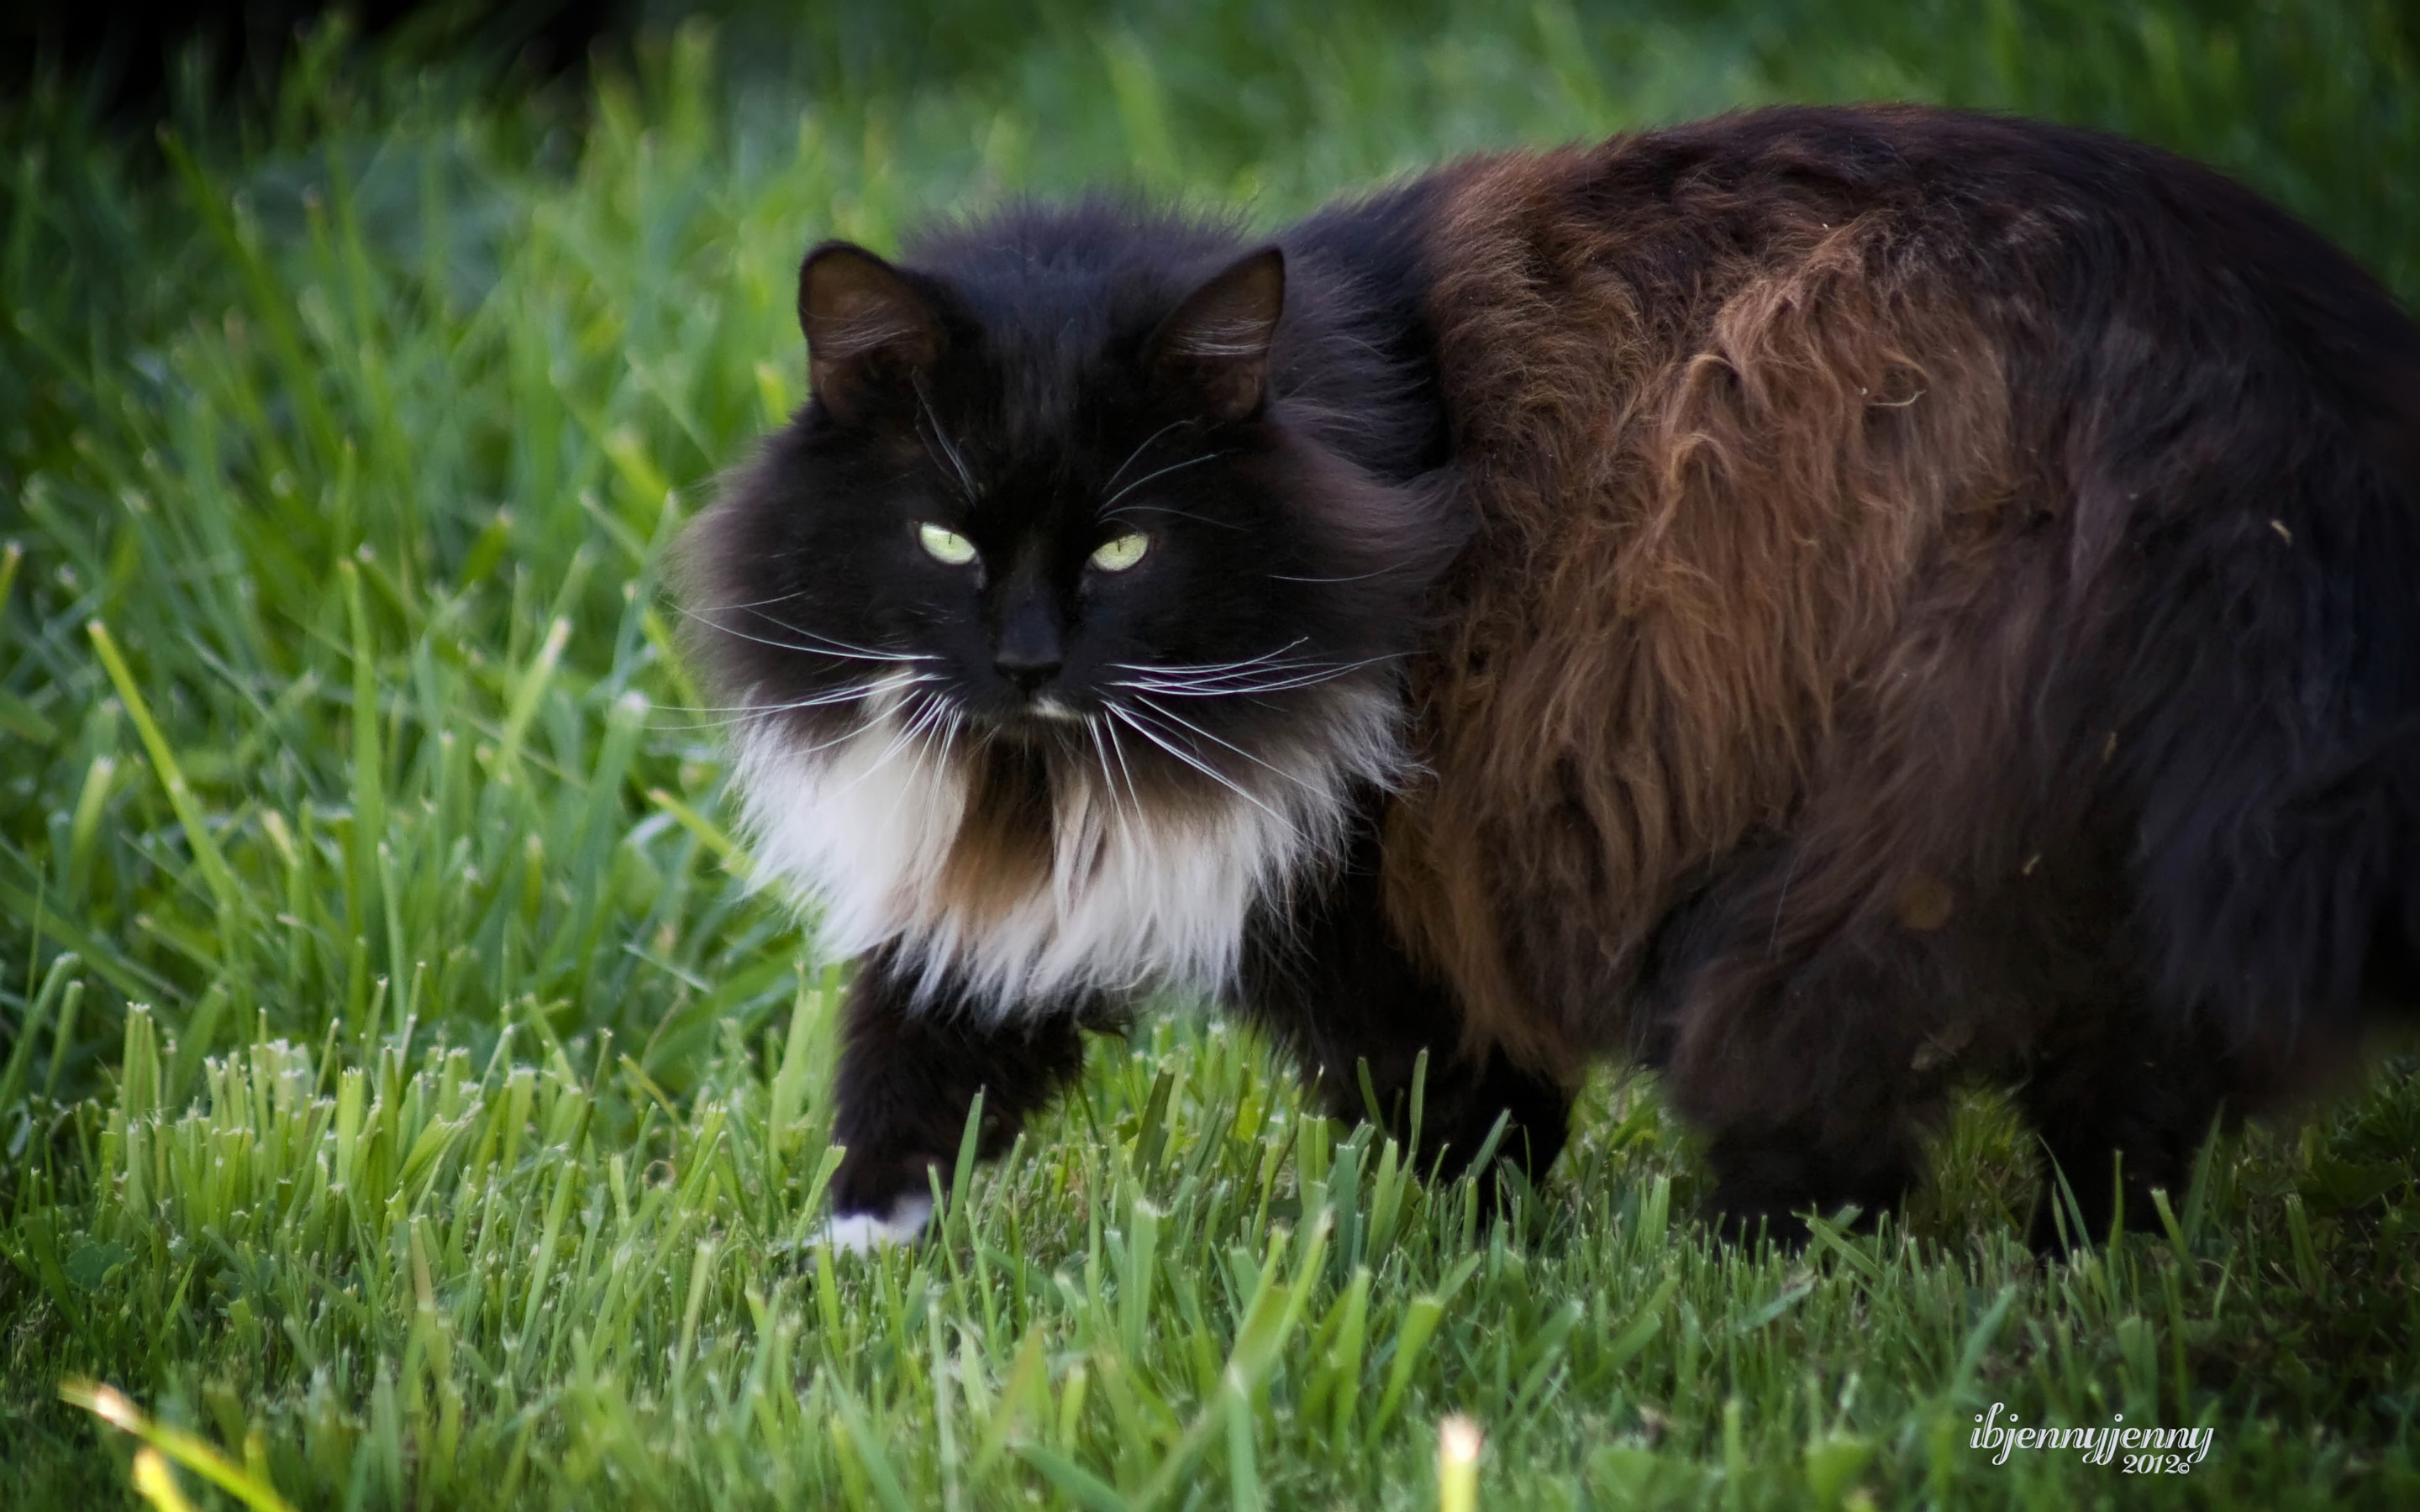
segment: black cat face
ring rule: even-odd
[[[1384,662],[1402,641],[1402,613],[1372,614],[1371,595],[1404,569],[1381,490],[1292,422],[1284,379],[1302,343],[1289,339],[1285,260],[1275,247],[1247,252],[1202,229],[1063,216],[958,233],[909,270],[842,242],[815,248],[801,268],[799,315],[810,347],[814,398],[708,522],[705,591],[692,596],[725,681],[761,709],[784,711],[806,734],[839,734],[875,701],[921,732],[1060,744],[1090,723],[1122,743],[1128,766],[1206,777],[1263,760],[1255,743],[1301,709],[1297,695]]]
[[[1306,556],[1301,501],[1287,499],[1282,439],[1264,419],[1266,361],[1282,305],[1282,261],[1273,250],[1238,260],[1151,325],[1048,295],[1075,290],[1016,290],[989,322],[944,285],[922,288],[863,252],[841,244],[817,250],[802,271],[800,304],[818,391],[791,482],[799,495],[776,552],[789,571],[768,586],[799,595],[769,613],[829,639],[915,654],[923,694],[998,727],[1098,715],[1130,681],[1278,651],[1303,597],[1270,568]]]

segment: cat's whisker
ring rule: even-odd
[[[679,610],[685,617],[710,627],[721,634],[777,649],[816,655],[835,655],[823,648],[774,640],[741,629],[704,613],[683,608]]]
[[[964,719],[957,712],[936,701],[937,706],[943,706],[947,711],[942,734],[941,748],[936,757],[936,765],[946,768],[950,761],[957,735],[964,723]]]
[[[900,688],[944,680],[938,673],[919,673],[903,681],[889,678],[874,683],[836,688],[800,699],[771,703],[752,703],[724,706],[663,706],[664,712],[682,714],[733,714],[744,716],[836,704],[861,700],[891,687]]]
[[[1256,656],[1225,662],[1208,663],[1112,663],[1109,664],[1113,670],[1175,673],[1217,671],[1253,666],[1268,662],[1307,642],[1310,637],[1303,636],[1271,651]]]
[[[756,609],[768,605],[783,603],[806,596],[805,590],[748,602],[721,605],[706,605],[700,612],[707,614],[729,612]]]
[[[1122,680],[1109,685],[1125,690],[1177,697],[1206,698],[1247,697],[1318,686],[1347,675],[1354,668],[1343,667],[1314,670],[1283,677],[1245,682],[1165,682],[1150,680]]]
[[[1170,710],[1151,702],[1146,699],[1137,699],[1135,706],[1177,725],[1202,738],[1215,743],[1293,782],[1317,796],[1326,797],[1325,790],[1306,780],[1297,774],[1277,765],[1260,756],[1197,725]]]
[[[716,719],[650,721],[644,727],[657,733],[681,733],[728,729],[744,726],[763,714],[783,712],[788,706],[776,706],[764,710],[749,711]]]
[[[1163,505],[1134,504],[1103,514],[1103,519],[1110,519],[1136,514],[1160,514],[1219,529],[1239,532],[1245,531],[1247,527],[1238,523],[1212,518],[1196,513]]]
[[[793,625],[786,619],[756,609],[750,612],[766,624],[797,636],[806,636],[806,650],[828,656],[843,656],[853,660],[939,660],[936,656],[925,656],[918,651],[888,651],[880,646],[861,646],[855,641],[842,641],[839,636],[830,636],[799,625]]]
[[[1243,665],[1228,668],[1197,668],[1178,666],[1138,665],[1122,669],[1145,677],[1192,683],[1266,675],[1280,675],[1315,671],[1337,664],[1331,660],[1317,658],[1288,658],[1257,665]]]
[[[817,648],[798,645],[751,634],[690,610],[682,609],[683,614],[721,633],[754,643],[783,650],[820,655]]]
[[[943,429],[930,403],[923,375],[917,374],[912,381],[923,421],[929,422],[933,435],[957,477],[968,503],[971,505],[979,494],[970,471],[957,449]]]
[[[1114,686],[1132,692],[1201,699],[1222,698],[1250,698],[1323,685],[1342,676],[1343,672],[1328,672],[1273,683],[1205,687],[1121,683]]]
[[[863,733],[861,729],[851,728],[829,738],[800,746],[784,746],[782,752],[784,756],[800,761],[847,744],[859,738]]]
[[[1249,678],[1240,673],[1197,678],[1150,677],[1111,681],[1108,686],[1140,692],[1183,697],[1244,697],[1315,686],[1340,678],[1358,670],[1400,658],[1400,652],[1342,663],[1307,663],[1255,670],[1280,675]]]
[[[939,698],[926,698],[914,703],[906,729],[910,735],[920,735],[945,722],[951,714],[947,703]],[[896,690],[904,694],[908,691],[908,685],[902,685]],[[901,708],[908,707],[908,701],[903,698],[900,702]]]
[[[1117,762],[1120,772],[1123,776],[1129,798],[1138,816],[1142,815],[1145,808],[1123,747],[1122,737],[1116,724],[1104,717],[1100,727]]]
[[[920,738],[937,714],[946,713],[945,705],[938,699],[923,704],[905,726],[898,730],[891,742],[864,770],[834,791],[834,797],[845,795],[884,769],[903,752],[918,748]]]
[[[673,715],[725,715],[731,717],[713,719],[651,721],[648,729],[670,731],[724,728],[743,724],[753,718],[803,709],[828,707],[861,702],[886,691],[900,691],[911,687],[945,681],[938,673],[920,673],[902,679],[892,675],[874,683],[833,689],[809,697],[776,702],[725,706],[673,707],[662,711]]]
[[[681,613],[723,634],[769,647],[807,655],[830,656],[838,659],[903,664],[932,662],[940,658],[929,655],[897,652],[880,652],[838,641],[818,645],[774,640],[744,631],[695,611],[682,609]],[[817,640],[830,640],[757,610],[759,616],[779,628]]]
[[[1230,672],[1193,674],[1150,671],[1134,678],[1122,680],[1121,684],[1147,684],[1173,687],[1218,687],[1259,681],[1280,680],[1299,675],[1317,674],[1335,667],[1334,663],[1283,663],[1263,668],[1243,669]]]
[[[942,681],[933,674],[904,675],[894,673],[886,675],[855,690],[860,700],[875,700],[901,695],[917,686]],[[801,757],[816,754],[853,740],[863,733],[863,726],[855,726],[831,738],[793,749],[793,754]],[[796,704],[770,704],[756,709],[752,717],[765,717],[786,712]],[[752,716],[742,716],[736,723],[747,721]]]
[[[1146,806],[1124,744],[1122,728],[1115,719],[1105,719],[1103,733],[1109,743],[1111,753],[1118,764],[1120,778],[1126,789],[1129,803],[1139,817],[1145,813]]]
[[[941,659],[932,655],[865,646],[794,625],[760,610],[752,610],[763,620],[780,629],[816,643],[823,653],[856,659],[902,662],[934,661]]]
[[[1102,485],[1104,489],[1115,488],[1119,479],[1130,466],[1162,437],[1170,431],[1193,423],[1191,417],[1184,417],[1160,427],[1130,452]]]
[[[1141,476],[1123,486],[1102,502],[1098,512],[1106,518],[1116,506],[1118,501],[1136,489],[1158,478],[1181,470],[1231,455],[1225,451],[1202,454],[1174,462]]]
[[[1094,756],[1103,774],[1107,806],[1112,817],[1118,816],[1121,810],[1120,795],[1115,776],[1109,765],[1109,752],[1101,735],[1099,717],[1087,715],[1084,719],[1083,725]]]
[[[1403,564],[1383,567],[1360,574],[1325,577],[1271,573],[1266,576],[1275,580],[1319,585],[1338,584],[1363,581],[1391,575],[1407,570]]]
[[[1154,731],[1139,717],[1139,711],[1123,705],[1111,704],[1107,706],[1113,717],[1120,719],[1163,751],[1199,771],[1281,824],[1287,823],[1284,816],[1203,760],[1160,733]]]
[[[1285,768],[1246,750],[1232,740],[1223,740],[1172,709],[1163,709],[1149,699],[1135,699],[1135,709],[1145,709],[1177,726],[1181,726],[1215,745],[1221,745],[1258,767],[1269,769],[1313,796],[1326,796],[1326,792]]]
[[[892,673],[854,690],[857,698],[869,701],[898,697],[920,686],[943,681],[936,675]],[[787,748],[786,754],[802,760],[861,738],[869,726],[859,723],[828,739]],[[904,748],[902,739],[896,739],[857,780],[861,780],[885,765]],[[794,704],[768,704],[734,722],[761,719],[787,711]],[[920,715],[936,710],[954,717],[945,700],[933,697],[921,706]],[[904,739],[916,733],[913,720],[908,730],[901,733]]]
[[[920,768],[929,764],[939,764],[941,751],[933,737],[937,734],[946,741],[949,723],[947,712],[937,700],[923,705],[910,721],[905,732],[910,742],[908,752],[909,761]]]

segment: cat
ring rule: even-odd
[[[914,1234],[981,1090],[980,1151],[996,1156],[1147,992],[1198,991],[1257,1023],[1305,1069],[1326,1111],[1407,1127],[1419,1066],[1422,1168],[1451,1174],[1483,1149],[1535,1175],[1555,1162],[1591,1060],[1644,1062],[1702,1141],[1726,1231],[1802,1236],[1805,1212],[1899,1202],[1958,1081],[2006,1085],[2093,1222],[2179,1181],[2215,1118],[2272,1106],[2339,1068],[2366,1015],[2420,1003],[2420,334],[2378,284],[2310,229],[2214,172],[2130,142],[2040,123],[1914,107],[1775,108],[1561,150],[1477,157],[1327,208],[1272,238],[1113,198],[1019,205],[925,232],[896,263],[840,241],[806,255],[798,295],[814,394],[691,528],[684,585],[701,662],[736,705],[736,782],[756,860],[814,903],[825,948],[857,956],[836,1085],[834,1235],[860,1243]]]

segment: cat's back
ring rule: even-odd
[[[1423,219],[1429,319],[1458,437],[1467,443],[1493,443],[1505,410],[1551,411],[1562,387],[1608,372],[1626,384],[1644,362],[1719,351],[1759,308],[1818,318],[1823,299],[1845,294],[1905,310],[1926,305],[1975,329],[2032,409],[2078,399],[2098,366],[2134,360],[2113,337],[2243,364],[2285,363],[2349,408],[2420,426],[2420,332],[2383,289],[2338,249],[2274,205],[2208,167],[2122,138],[2038,121],[1916,106],[1776,107],[1616,138],[1598,146],[1469,160],[1435,177],[1413,208]]]
[[[1512,1042],[1585,1041],[1606,989],[1635,976],[1665,915],[1727,855],[1814,822],[1838,827],[1840,846],[1895,857],[1854,884],[1886,897],[1905,881],[1881,872],[1967,870],[2017,795],[2059,780],[2070,733],[2043,721],[2093,717],[2058,677],[2121,673],[2076,627],[2126,622],[2136,639],[2225,633],[2144,609],[2201,590],[2143,557],[2147,547],[2202,571],[2212,541],[2315,529],[2366,510],[2381,560],[2419,569],[2407,528],[2420,502],[2420,334],[2377,285],[2317,234],[2218,174],[2135,144],[2038,123],[1910,107],[1760,111],[1560,151],[1474,160],[1439,177],[1428,219],[1426,315],[1460,498],[1479,529],[1447,587],[1451,612],[1414,677],[1432,785],[1396,822],[1396,916]],[[2411,668],[2379,672],[2400,701]],[[2282,582],[2257,590],[2285,601],[2308,587]]]

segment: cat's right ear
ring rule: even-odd
[[[887,388],[911,377],[940,355],[943,344],[941,324],[930,305],[902,272],[878,256],[850,242],[830,241],[812,249],[800,266],[798,304],[800,325],[810,348],[810,375],[814,392],[829,411],[845,423],[858,419]]]

